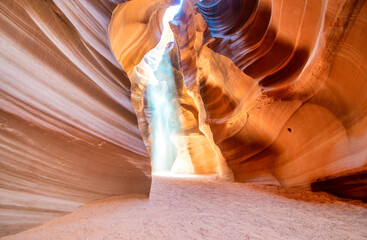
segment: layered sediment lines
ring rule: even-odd
[[[240,77],[220,77],[221,81],[212,82],[214,65],[201,79],[200,94],[205,101],[202,111],[206,111],[215,140],[238,181],[256,181],[280,184],[284,186],[307,185],[320,179],[339,177],[345,174],[351,175],[367,169],[367,147],[366,143],[367,129],[367,80],[365,36],[361,33],[366,31],[367,7],[364,1],[265,1],[239,1],[235,7],[233,1],[222,0],[214,2],[202,1],[196,5],[206,22],[212,38],[208,38],[207,46],[213,51],[230,59],[244,75],[256,82],[261,92],[244,91],[242,97],[258,95],[254,101],[236,101],[233,91],[226,89],[239,89],[243,81]],[[229,121],[217,121],[234,115],[232,112],[241,112],[239,108],[248,115],[245,125],[228,134],[226,128],[230,126]],[[247,20],[243,22],[228,21],[244,15]],[[358,188],[367,189],[362,180]],[[252,9],[251,13],[242,4]],[[224,65],[222,61],[216,66]]]
[[[134,193],[149,195],[151,181],[150,172],[150,160],[137,126],[137,120],[130,102],[130,83],[124,71],[114,57],[108,45],[107,27],[113,10],[116,5],[115,1],[20,1],[6,0],[0,2],[0,49],[0,140],[0,235],[11,234],[41,224],[50,219],[74,210],[87,202],[107,196]]]

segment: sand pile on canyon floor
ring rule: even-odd
[[[15,235],[2,238],[3,240],[28,239],[86,239],[90,240],[99,239],[238,239],[367,239],[367,203],[342,199],[323,193],[314,193],[304,189],[294,188],[287,189],[273,186],[225,182],[220,181],[213,176],[197,177],[176,177],[154,176],[151,194],[149,199],[141,195],[116,196],[90,203],[74,212],[35,228]]]

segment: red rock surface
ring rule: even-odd
[[[209,10],[204,1],[197,6],[208,25],[214,39],[209,40],[208,48],[227,57],[249,78],[258,83],[261,93],[256,92],[256,100],[251,102],[233,97],[233,91],[224,91],[229,84],[234,89],[242,88],[243,81],[238,78],[222,77],[221,81],[207,83],[213,73],[209,70],[211,75],[204,75],[200,84],[200,92],[207,100],[202,109],[209,113],[208,118],[231,117],[238,107],[247,113],[248,118],[241,128],[224,137],[223,132],[230,124],[212,122],[211,127],[214,138],[238,181],[261,181],[268,180],[285,186],[306,185],[320,178],[343,175],[347,172],[357,172],[367,168],[366,135],[367,124],[366,111],[367,100],[365,35],[367,7],[363,1],[263,1],[259,0],[254,5],[252,0],[241,2],[253,10],[251,16],[242,24],[226,21],[227,15],[232,17],[249,14],[243,7],[219,7],[222,12],[213,18],[210,14],[218,10],[216,6]],[[214,89],[222,89],[222,101],[227,102],[227,107],[223,104],[215,105],[212,96]],[[247,90],[241,97],[254,96],[253,92]]]
[[[177,94],[178,118],[181,126],[175,144],[180,155],[176,160],[175,171],[182,171],[179,161],[191,164],[194,173],[216,173],[225,178],[243,182],[257,182],[285,186],[305,186],[334,179],[338,185],[322,184],[316,190],[330,191],[341,196],[356,197],[353,192],[366,191],[365,178],[356,183],[345,176],[364,176],[367,168],[367,34],[367,5],[361,0],[337,0],[333,1],[305,0],[300,1],[280,0],[218,0],[214,6],[210,0],[185,0],[180,14],[170,24],[176,40],[170,54]],[[1,163],[0,180],[1,202],[0,223],[2,235],[17,232],[73,210],[88,201],[106,196],[128,193],[150,194],[150,113],[146,97],[146,83],[139,78],[137,67],[145,55],[158,44],[162,31],[161,21],[166,8],[176,1],[141,0],[121,1],[105,0],[69,1],[17,1],[5,0],[0,2],[1,39],[0,60],[0,107]]]
[[[1,31],[0,50],[0,168],[0,235],[11,234],[43,223],[54,217],[73,211],[78,207],[90,201],[108,196],[132,193],[149,194],[151,181],[149,157],[137,127],[137,121],[131,105],[129,96],[130,82],[111,52],[108,44],[107,29],[115,3],[111,1],[20,1],[6,0],[0,2],[0,26]]]

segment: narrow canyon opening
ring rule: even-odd
[[[193,8],[193,2],[172,0],[164,2],[153,2],[151,9],[156,9],[143,16],[136,17],[135,21],[142,22],[147,27],[142,33],[153,37],[153,41],[149,40],[145,43],[143,48],[132,47],[129,52],[126,46],[120,41],[131,42],[139,33],[129,26],[130,21],[124,20],[121,12],[127,11],[122,7],[116,10],[110,24],[110,39],[114,53],[122,66],[126,71],[131,83],[131,100],[138,119],[138,125],[146,147],[151,157],[152,163],[152,172],[159,173],[167,172],[179,174],[217,174],[222,178],[229,180],[234,180],[233,174],[215,141],[210,124],[206,121],[205,104],[199,92],[201,87],[188,84],[186,75],[187,67],[181,60],[187,56],[182,51],[184,42],[188,40],[193,43],[197,41],[193,36],[186,36],[187,33],[204,34],[204,32],[196,32],[195,25],[188,26],[187,17],[198,13]],[[129,6],[128,1],[124,8],[129,8],[130,13],[136,9],[133,1]],[[202,29],[205,24],[200,18],[197,27]],[[190,8],[180,15],[183,4]],[[119,31],[124,33],[124,29],[128,29],[129,34],[122,35]],[[179,30],[182,26],[192,28],[184,30]],[[189,53],[194,61],[196,53]],[[189,70],[194,77],[196,71]],[[130,55],[134,60],[126,58]]]
[[[184,137],[184,131],[179,118],[180,105],[177,86],[177,82],[183,82],[182,75],[180,68],[174,67],[173,64],[179,67],[179,59],[177,46],[174,34],[171,29],[170,23],[179,13],[181,9],[183,0],[175,2],[165,10],[161,22],[161,27],[159,33],[159,42],[155,47],[145,54],[141,61],[128,72],[128,75],[132,81],[137,82],[140,87],[139,89],[132,89],[132,98],[137,98],[144,107],[138,110],[144,114],[146,121],[144,124],[148,124],[148,129],[144,129],[146,126],[140,128],[143,132],[146,131],[149,136],[143,135],[145,138],[145,143],[150,154],[152,162],[152,172],[158,174],[172,174],[176,173],[187,174],[194,174],[194,170],[186,141]]]
[[[143,99],[145,107],[144,112],[147,120],[149,136],[146,142],[152,161],[152,173],[159,173],[170,172],[177,158],[178,152],[176,147],[185,143],[179,143],[177,135],[179,134],[180,126],[178,112],[176,86],[176,82],[171,61],[171,58],[177,56],[173,60],[178,62],[177,54],[173,55],[171,52],[175,44],[174,36],[169,24],[180,10],[182,2],[179,2],[174,5],[167,8],[164,13],[161,24],[162,30],[159,42],[153,49],[146,53],[140,63],[127,73],[132,78],[133,78],[145,87],[144,99]],[[190,166],[190,161],[187,161],[187,166],[181,165],[181,168],[187,168],[183,171],[192,173],[192,166]]]
[[[124,57],[119,59],[122,66],[126,71],[132,84],[131,89],[131,101],[138,118],[138,123],[143,139],[152,161],[152,172],[156,173],[189,174],[218,174],[223,178],[233,179],[231,171],[228,167],[218,147],[214,141],[210,127],[203,120],[201,107],[202,100],[193,89],[189,90],[186,85],[181,60],[179,40],[183,35],[176,30],[185,21],[186,13],[180,16],[180,12],[184,1],[173,0],[158,6],[150,16],[144,16],[141,21],[148,21],[149,28],[145,31],[157,38],[152,42],[148,41],[148,47],[143,51],[139,48],[134,48],[130,54],[136,58],[135,63],[125,63]],[[110,35],[113,49],[118,52],[120,47],[118,42],[115,42],[116,36],[113,31],[117,28],[128,28],[128,23],[124,22],[117,16],[110,21]],[[125,35],[124,39],[129,42],[129,38],[133,39],[135,34],[132,29],[131,36]],[[152,18],[159,23],[152,23]]]

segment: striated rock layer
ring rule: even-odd
[[[349,176],[359,172],[367,169],[367,100],[366,37],[364,33],[367,29],[367,6],[364,1],[318,1],[308,0],[302,1],[268,0],[250,1],[236,1],[223,0],[214,2],[205,0],[197,4],[197,9],[206,21],[210,34],[206,43],[209,49],[203,48],[199,55],[208,54],[212,57],[203,58],[203,62],[210,62],[201,65],[200,84],[199,92],[205,103],[200,111],[205,111],[215,140],[238,181],[258,181],[289,186],[308,185],[321,179],[339,177],[346,174]],[[244,74],[234,77],[222,74],[230,69],[217,70],[227,61],[222,56],[231,60],[236,66]],[[237,113],[243,111],[249,117],[237,128],[233,128],[233,120],[238,123]],[[245,81],[256,83],[260,90],[253,91],[248,86],[244,86]],[[366,184],[361,180],[357,191],[366,191]],[[236,97],[236,92],[242,89],[241,98]],[[341,193],[344,187],[354,187],[340,184]],[[217,64],[215,58],[222,59]],[[212,71],[220,71],[217,75]],[[326,186],[321,190],[329,190]],[[234,18],[239,21],[229,21]]]
[[[151,181],[150,174],[150,160],[137,126],[137,120],[130,102],[130,82],[111,52],[108,44],[107,29],[116,1],[101,0],[75,1],[71,0],[37,1],[29,0],[23,1],[5,0],[0,2],[0,150],[0,235],[12,234],[42,223],[50,219],[74,210],[86,202],[108,196],[133,193],[149,195]]]

